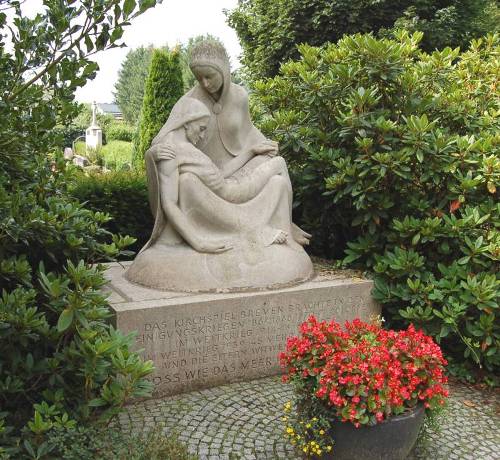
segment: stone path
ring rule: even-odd
[[[281,419],[283,404],[292,398],[290,387],[281,383],[277,376],[243,383],[237,383],[161,399],[147,401],[128,406],[127,411],[120,415],[119,422],[122,429],[137,432],[148,430],[160,423],[166,433],[176,432],[180,440],[186,443],[190,452],[199,456],[201,460],[227,460],[302,459],[284,439]],[[436,432],[427,427],[422,432],[411,459],[448,460],[500,460],[500,395],[471,388],[454,382],[450,387],[450,398],[448,406],[440,420],[440,431]]]

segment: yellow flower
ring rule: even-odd
[[[315,416],[312,420],[312,422],[316,422],[318,420]]]
[[[325,434],[324,430],[321,429],[319,432],[320,435],[324,435]]]
[[[303,446],[303,450],[306,454],[308,452],[308,448],[306,445],[304,448]]]
[[[287,426],[286,431],[288,434],[293,434],[294,432],[293,428],[292,427],[288,427]]]
[[[323,450],[319,449],[315,452],[319,455],[321,455],[322,451]]]
[[[326,448],[326,449],[329,453],[332,449],[332,446],[328,445]]]
[[[306,428],[309,429],[311,428],[311,424],[309,422],[307,425],[306,423]]]

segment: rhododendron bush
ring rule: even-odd
[[[300,336],[288,338],[286,351],[280,354],[280,363],[287,373],[283,378],[295,387],[300,405],[306,403],[313,414],[329,414],[329,418],[352,422],[355,426],[375,424],[394,414],[399,414],[421,402],[430,410],[443,404],[448,393],[445,387],[447,380],[444,371],[446,363],[439,346],[428,336],[411,325],[404,331],[383,330],[379,324],[369,324],[357,319],[346,323],[344,328],[334,321],[319,321],[312,315],[300,328]]]

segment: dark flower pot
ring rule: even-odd
[[[414,446],[425,415],[424,405],[419,405],[414,408],[400,415],[391,417],[385,421],[373,426],[362,426],[356,429],[351,422],[335,422],[332,429],[333,447],[331,453],[324,455],[322,459],[347,460],[402,460],[406,458]]]

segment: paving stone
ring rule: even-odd
[[[122,430],[140,432],[151,426],[152,422],[164,425],[163,433],[178,432],[181,440],[186,443],[190,452],[199,456],[200,460],[262,460],[269,459],[298,460],[302,458],[284,438],[281,420],[283,405],[293,397],[290,386],[281,383],[278,377],[271,377],[248,382],[231,384],[200,391],[132,404],[116,420]],[[500,418],[499,414],[500,400],[498,394],[486,393],[459,383],[451,383],[448,405],[439,419],[440,431],[433,431],[425,424],[415,448],[407,460],[500,460]]]

